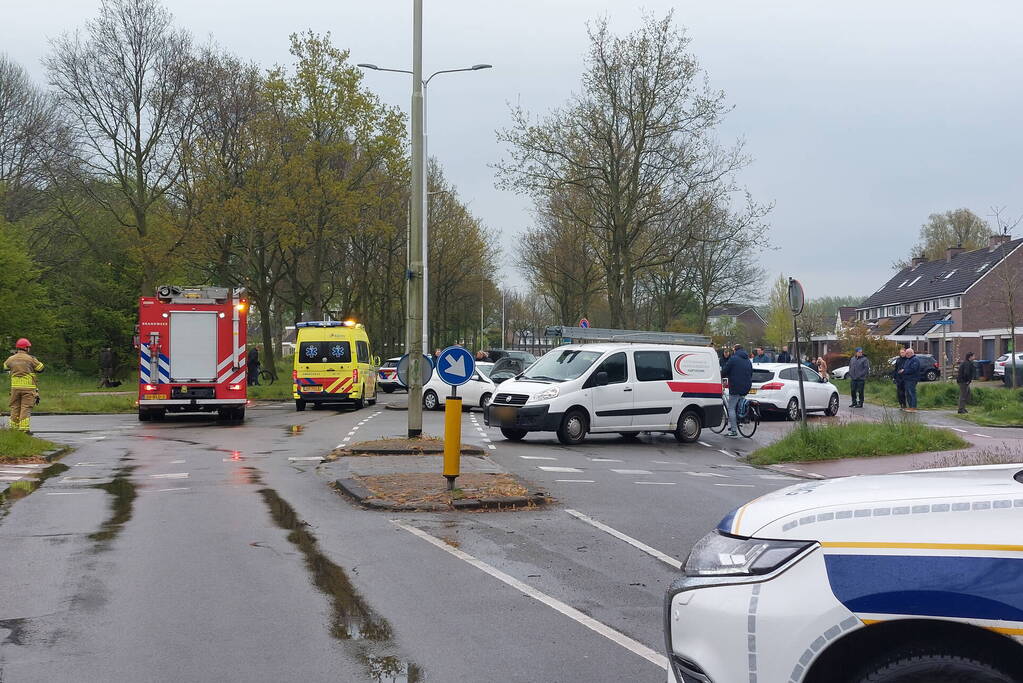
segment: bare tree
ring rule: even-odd
[[[933,213],[928,216],[928,220],[919,228],[919,240],[912,250],[913,257],[923,257],[929,260],[938,260],[944,258],[946,249],[950,247],[962,247],[968,250],[978,249],[986,245],[988,238],[993,234],[989,223],[966,207],[939,213]],[[895,262],[895,267],[902,268],[909,265],[909,259]]]
[[[589,26],[590,47],[580,93],[536,124],[522,108],[512,109],[513,127],[499,132],[498,139],[508,145],[510,157],[497,165],[501,186],[529,194],[541,205],[548,197],[571,191],[585,200],[561,204],[567,218],[585,227],[594,242],[596,260],[602,265],[612,326],[625,327],[634,323],[636,283],[643,270],[670,262],[686,244],[686,227],[708,200],[708,194],[730,191],[729,176],[747,163],[739,144],[728,150],[717,146],[712,133],[729,109],[722,92],[711,90],[695,57],[688,52],[689,39],[670,13],[660,19],[647,15],[639,29],[623,37],[613,35],[605,19]]]
[[[66,35],[52,42],[53,52],[45,61],[62,111],[76,140],[75,156],[81,189],[112,215],[121,226],[136,233],[143,270],[143,290],[152,290],[163,267],[161,256],[177,246],[180,238],[168,205],[168,195],[182,174],[182,156],[192,137],[205,79],[188,33],[173,27],[171,14],[155,0],[102,0],[98,16],[87,24],[85,34]],[[112,186],[114,193],[96,190],[100,186]]]

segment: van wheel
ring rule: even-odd
[[[640,432],[620,432],[619,434],[623,440],[633,442],[639,440]]]
[[[295,403],[296,411],[300,412],[305,411],[306,407],[306,401],[300,399],[296,399]]]
[[[581,409],[572,409],[566,413],[558,430],[557,435],[560,442],[565,445],[576,445],[584,441],[588,428],[588,421],[587,416]]]
[[[482,394],[479,406],[481,409],[485,409],[486,405],[490,402],[492,396],[493,395],[489,392]]]
[[[918,681],[959,681],[971,683],[1010,683],[1017,680],[1004,672],[976,659],[950,654],[921,653],[904,651],[896,655],[897,659],[884,661],[871,665],[864,674],[855,679],[856,683],[914,683]]]
[[[502,435],[507,439],[511,441],[521,441],[528,433],[526,430],[510,428],[501,428]]]
[[[676,429],[674,435],[677,441],[681,443],[692,443],[698,440],[702,431],[702,420],[699,414],[693,410],[685,410],[681,415]]]
[[[439,400],[436,393],[432,390],[427,390],[423,395],[423,407],[427,410],[433,411],[439,409]]]

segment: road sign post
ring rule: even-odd
[[[954,320],[940,320],[935,323],[942,327],[942,341],[940,354],[941,362],[941,371],[943,381],[951,381],[949,370],[949,362],[947,350],[947,331],[949,327],[954,324]]]
[[[437,358],[437,370],[438,378],[451,387],[451,393],[445,403],[445,421],[443,475],[447,480],[448,490],[453,490],[456,479],[460,473],[461,427],[462,400],[458,396],[456,388],[469,381],[475,371],[475,360],[472,354],[462,347],[452,346],[443,350]]]
[[[414,372],[410,357],[408,353],[400,358],[396,370],[396,380],[407,389],[411,386],[410,376],[410,372]],[[433,367],[433,363],[429,357],[425,355],[421,355],[419,365],[419,374],[421,381],[420,386],[425,385],[431,378],[434,371]]]
[[[789,278],[788,291],[788,297],[790,308],[793,314],[795,356],[798,368],[797,378],[798,378],[800,409],[800,421],[802,426],[806,426],[806,407],[801,356],[800,358],[798,325],[796,319],[802,312],[805,301],[804,293],[801,283],[793,278]]]

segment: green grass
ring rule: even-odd
[[[65,414],[70,413],[131,413],[136,411],[137,387],[137,377],[127,380],[119,387],[98,389],[98,379],[71,372],[58,370],[43,372],[37,376],[41,402],[32,412]],[[89,393],[95,392],[99,395],[87,396],[79,396],[84,392]],[[128,392],[128,395],[112,395],[117,392]]]
[[[967,406],[969,413],[959,417],[981,425],[990,426],[1023,426],[1023,389],[1007,389],[999,382],[974,382],[972,386],[972,400]],[[958,406],[958,387],[955,383],[940,382],[922,382],[917,385],[918,409],[956,410]],[[871,380],[866,383],[865,394],[867,402],[891,407],[898,406],[896,388],[893,382],[886,380]],[[849,396],[849,380],[832,380],[843,396]]]
[[[898,420],[887,418],[880,423],[854,422],[819,426],[815,425],[793,429],[785,438],[752,453],[749,459],[752,464],[764,465],[782,462],[829,460],[844,458],[867,457],[950,450],[968,447],[969,443],[950,430],[930,427],[911,420]]]
[[[46,451],[55,449],[59,446],[52,442],[31,436],[19,431],[8,429],[0,429],[0,462],[15,462],[19,460],[36,458]]]

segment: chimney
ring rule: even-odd
[[[1004,234],[994,234],[989,237],[989,247],[992,249],[1003,244],[1007,243],[1010,239],[1010,235]]]
[[[917,256],[912,258],[912,267],[914,268],[927,262],[928,260],[926,256]]]
[[[950,263],[955,257],[962,253],[966,251],[961,245],[954,247],[948,247],[946,250],[946,262]]]

